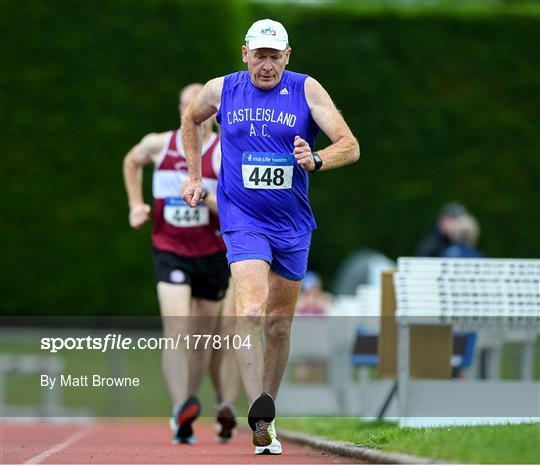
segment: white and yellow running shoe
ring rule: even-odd
[[[275,413],[275,405],[272,397],[267,393],[262,393],[253,403],[250,407],[248,414],[248,422],[253,432],[253,443],[255,447],[255,455],[272,454],[278,455],[282,453],[281,445],[277,438],[274,425]]]
[[[266,430],[269,437],[270,437],[271,441],[268,445],[262,446],[255,446],[255,455],[282,455],[282,448],[281,444],[278,439],[275,428],[275,420],[268,425]]]

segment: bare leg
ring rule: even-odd
[[[190,320],[190,335],[212,335],[214,331],[222,303],[221,301],[211,301],[203,299],[193,298],[193,313]],[[198,341],[198,346],[190,348],[188,352],[189,379],[188,384],[188,395],[196,395],[206,372],[207,364],[212,346],[212,337],[208,342],[208,346],[205,347],[206,343],[206,339],[202,338]],[[191,344],[194,345],[196,340],[191,337]]]
[[[219,401],[217,405],[217,417],[218,439],[222,442],[227,442],[233,437],[235,428],[237,424],[235,419],[236,413],[234,406],[234,402],[241,386],[240,376],[236,362],[235,353],[232,343],[236,325],[236,320],[233,290],[230,284],[225,297],[221,314],[215,333],[220,335],[222,343],[221,349],[212,351],[211,364],[210,372],[212,377],[219,381],[214,386],[220,387],[215,392],[220,394]]]
[[[236,357],[240,373],[249,402],[253,402],[263,391],[263,374],[264,366],[261,330],[263,326],[266,304],[268,297],[268,277],[269,265],[263,260],[247,260],[231,264],[231,270],[237,311],[236,332],[244,341],[249,337],[250,348],[242,347],[236,351]]]
[[[221,334],[224,336],[228,335],[230,344],[229,350],[221,350],[222,358],[220,371],[221,387],[221,393],[224,403],[234,404],[241,387],[241,380],[235,355],[235,352],[232,346],[232,342],[236,327],[236,309],[232,284],[231,284],[225,297],[222,317],[221,322]]]
[[[290,329],[298,296],[301,288],[301,281],[293,281],[286,279],[270,270],[269,275],[269,285],[270,289],[266,315],[265,332],[266,342],[264,356],[264,372],[263,391],[271,395],[275,399],[278,393],[279,388],[288,359],[290,346]]]
[[[162,316],[164,336],[175,339],[178,334],[185,334],[188,328],[188,318],[190,311],[191,288],[187,285],[175,285],[163,282],[159,282],[157,286],[157,291],[160,308]],[[162,370],[173,404],[173,405],[184,401],[187,396],[187,382],[188,368],[186,350],[182,347],[175,349],[166,349],[162,351]]]
[[[209,374],[212,386],[216,395],[216,400],[222,400],[222,382],[221,378],[220,371],[221,366],[224,355],[224,351],[221,349],[215,349],[213,347],[210,353],[209,370]],[[216,326],[211,333],[214,335],[220,335],[223,339],[222,326],[222,321],[223,305],[222,303],[221,312],[216,321]]]

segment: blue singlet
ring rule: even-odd
[[[299,134],[314,150],[314,141],[319,128],[313,120],[305,96],[304,85],[307,75],[284,71],[281,80],[277,86],[268,91],[262,90],[253,85],[248,72],[244,71],[231,74],[225,77],[220,108],[217,115],[221,128],[221,141],[222,157],[217,192],[219,214],[222,233],[244,231],[275,235],[300,236],[311,232],[316,226],[308,197],[308,174],[293,160],[294,137]]]

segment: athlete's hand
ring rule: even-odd
[[[308,143],[299,136],[295,136],[294,143],[294,155],[297,162],[303,169],[307,171],[311,171],[315,169],[315,161],[314,161],[311,149]]]
[[[202,200],[201,198],[204,190],[202,181],[198,180],[189,180],[186,184],[183,190],[182,196],[186,203],[191,207],[196,207]]]
[[[150,216],[150,212],[151,208],[148,204],[138,204],[130,207],[129,218],[129,223],[131,227],[137,229],[141,227],[145,223],[149,220]]]

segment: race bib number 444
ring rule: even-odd
[[[164,217],[167,223],[176,227],[195,227],[209,224],[209,210],[207,206],[202,205],[192,208],[186,204],[182,198],[178,197],[169,197],[165,199],[164,213]]]
[[[293,171],[295,162],[293,153],[244,152],[242,160],[242,174],[244,187],[251,189],[290,189],[292,185]]]

